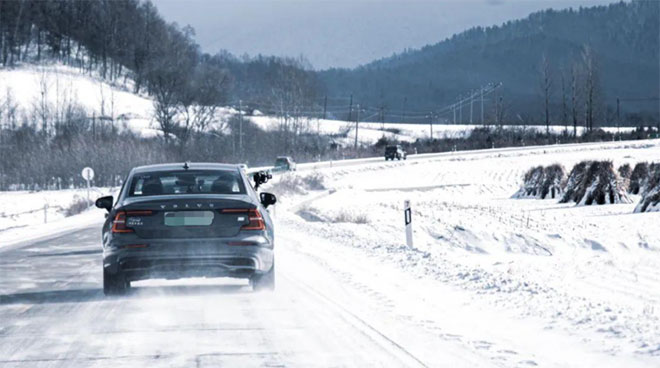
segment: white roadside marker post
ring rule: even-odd
[[[89,167],[84,167],[81,173],[81,176],[86,180],[87,186],[87,200],[88,206],[92,206],[91,205],[90,193],[91,181],[94,177],[94,173],[93,169]]]
[[[407,246],[411,248],[413,247],[412,221],[410,204],[410,200],[404,200],[404,218],[405,222],[406,240]]]

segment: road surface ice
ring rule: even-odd
[[[318,169],[327,190],[284,191],[274,212],[276,220],[277,290],[273,293],[253,293],[243,281],[221,279],[153,280],[135,283],[129,296],[104,298],[101,289],[100,209],[97,220],[71,231],[0,248],[0,367],[189,367],[193,366],[380,367],[656,367],[660,365],[660,235],[656,229],[660,219],[659,213],[631,214],[635,204],[592,207],[563,206],[552,200],[511,200],[520,183],[522,175],[530,166],[560,162],[568,168],[581,159],[611,159],[617,165],[660,158],[659,141],[649,141],[444,154],[399,162],[369,161]],[[414,248],[405,246],[402,211],[404,198],[413,202]],[[284,175],[264,190],[283,190]],[[301,165],[298,175],[303,178],[313,173],[310,166]]]

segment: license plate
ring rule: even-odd
[[[179,211],[175,212],[165,212],[164,217],[164,224],[167,226],[208,226],[212,224],[214,217],[214,213],[211,211]]]

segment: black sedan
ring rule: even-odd
[[[131,169],[115,203],[112,196],[99,198],[96,202],[97,207],[106,209],[109,213],[102,230],[103,248],[103,281],[105,294],[122,294],[129,288],[132,281],[156,278],[176,279],[190,277],[232,277],[249,279],[254,289],[274,289],[274,230],[272,221],[266,208],[276,202],[275,196],[269,193],[257,193],[250,183],[244,171],[237,165],[202,163],[184,163],[143,166]]]

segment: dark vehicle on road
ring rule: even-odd
[[[102,229],[103,249],[103,282],[105,294],[122,294],[129,288],[132,281],[157,278],[176,279],[190,277],[231,277],[248,279],[255,290],[274,289],[274,230],[272,221],[266,208],[276,202],[275,196],[265,192],[258,194],[251,185],[244,171],[237,165],[203,163],[154,165],[138,167],[131,170],[115,202],[112,196],[98,198],[96,207],[107,209],[109,213]]]
[[[386,161],[388,160],[392,160],[396,159],[401,160],[401,159],[406,160],[407,158],[407,152],[399,145],[394,145],[390,146],[387,146],[385,150],[385,157]]]
[[[276,158],[274,166],[274,171],[295,171],[296,169],[296,164],[291,157],[285,156],[280,156]]]

